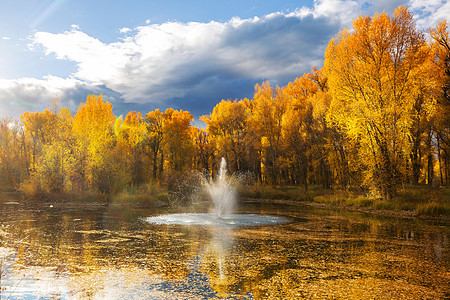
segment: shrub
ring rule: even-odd
[[[447,206],[446,205],[434,202],[430,202],[430,203],[421,204],[416,207],[415,212],[419,215],[428,215],[432,216],[449,214],[450,212]]]

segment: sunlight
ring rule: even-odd
[[[448,299],[450,288],[450,243],[450,32],[446,21],[435,22],[431,29],[424,28],[418,20],[437,20],[441,14],[434,11],[448,4],[421,5],[418,0],[394,9],[395,2],[376,12],[383,5],[352,0],[301,0],[296,8],[286,0],[254,2],[254,11],[260,11],[261,2],[279,8],[255,16],[237,12],[249,3],[212,1],[190,5],[181,0],[168,4],[163,1],[53,1],[27,0],[28,8],[19,1],[3,1],[0,11],[0,41],[0,77],[11,72],[28,76],[0,78],[0,298],[117,299],[139,298],[190,299],[429,299]],[[227,19],[216,18],[219,8],[232,14]],[[55,69],[66,75],[56,76]]]
[[[37,14],[31,24],[31,27],[35,28],[39,26],[41,23],[45,21],[53,15],[59,8],[65,4],[68,0],[53,0],[50,3],[41,7],[41,11]]]

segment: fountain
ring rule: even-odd
[[[220,219],[222,215],[231,213],[235,203],[236,195],[234,187],[227,176],[227,167],[225,158],[222,158],[219,171],[218,177],[216,181],[217,182],[211,181],[207,183],[207,187],[210,197],[214,204],[214,211]]]
[[[227,167],[225,158],[222,158],[218,174],[216,181],[203,179],[205,183],[206,189],[214,205],[213,213],[189,213],[169,214],[146,218],[145,220],[150,223],[157,224],[199,225],[210,226],[230,226],[234,227],[241,226],[251,226],[275,224],[287,222],[287,218],[273,216],[253,214],[236,214],[232,213],[236,202],[236,193],[233,181],[227,174]]]

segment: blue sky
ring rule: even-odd
[[[17,119],[24,111],[43,111],[54,96],[59,97],[63,106],[75,113],[80,103],[85,101],[87,95],[103,93],[105,99],[112,103],[116,115],[136,110],[145,113],[156,108],[164,109],[168,107],[190,111],[196,117],[209,113],[221,99],[252,97],[254,84],[267,80],[274,84],[283,85],[310,70],[312,66],[321,66],[327,42],[343,27],[350,26],[353,18],[385,10],[390,14],[398,5],[406,5],[415,14],[418,27],[425,29],[450,16],[450,3],[440,0],[340,0],[264,1],[260,0],[198,1],[167,0],[163,1],[49,0],[1,0],[0,5],[0,117],[10,117]]]

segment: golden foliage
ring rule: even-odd
[[[274,87],[267,81],[255,85],[253,99],[223,100],[216,105],[211,114],[199,118],[207,125],[205,130],[190,125],[194,118],[189,112],[170,108],[163,112],[158,109],[149,112],[144,116],[138,112],[129,112],[125,118],[114,116],[111,103],[106,102],[101,95],[89,95],[73,117],[67,108],[59,109],[59,98],[53,99],[50,110],[34,113],[24,112],[19,126],[0,125],[0,166],[13,182],[29,182],[30,190],[61,191],[89,191],[110,193],[118,189],[140,185],[151,180],[166,183],[174,176],[194,168],[214,175],[221,157],[227,158],[229,172],[252,172],[255,178],[263,183],[303,185],[305,191],[309,184],[321,184],[325,189],[336,185],[359,185],[378,195],[392,198],[398,185],[406,182],[434,184],[439,177],[441,184],[448,183],[450,172],[450,124],[448,116],[450,112],[450,45],[447,24],[443,21],[429,31],[432,38],[429,42],[414,23],[414,15],[404,7],[399,7],[392,16],[385,13],[359,17],[353,21],[352,28],[343,29],[330,41],[326,50],[323,70],[315,68],[283,87]]]
[[[369,17],[362,16],[354,20],[352,30],[346,28],[330,41],[325,56],[325,74],[327,75],[330,91],[333,96],[328,116],[330,125],[336,125],[343,130],[353,145],[359,152],[358,159],[364,171],[365,183],[370,186],[374,182],[376,188],[382,189],[386,196],[392,196],[401,176],[405,171],[405,157],[410,151],[411,128],[414,122],[414,110],[416,101],[428,91],[433,82],[430,50],[422,34],[416,28],[412,14],[404,7],[399,7],[392,17],[384,13]],[[433,95],[427,95],[424,104],[427,108],[433,106]]]

